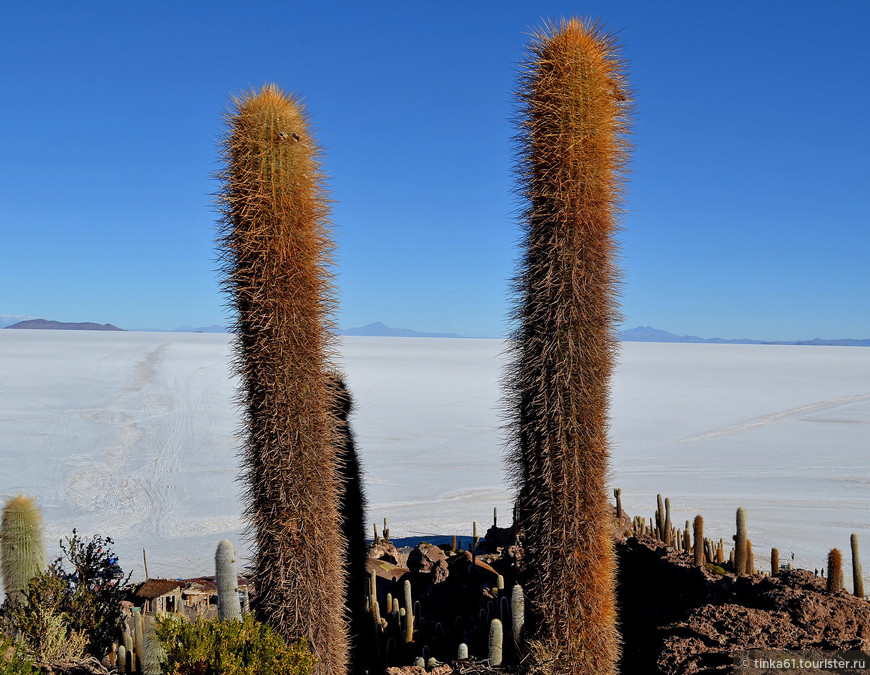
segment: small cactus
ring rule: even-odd
[[[655,516],[657,535],[659,539],[663,540],[664,538],[665,509],[663,499],[661,494],[657,494],[657,508]]]
[[[521,638],[524,623],[525,609],[525,603],[523,589],[518,583],[512,587],[511,600],[512,630],[514,643],[518,646]]]
[[[616,517],[617,519],[621,518],[623,512],[621,502],[621,488],[614,488],[613,492],[616,502]]]
[[[132,667],[138,671],[144,661],[145,653],[144,623],[140,608],[133,608],[134,646],[134,652],[135,662]]]
[[[488,658],[490,665],[495,666],[501,665],[503,656],[503,631],[502,622],[497,619],[493,619],[490,624],[488,648]]]
[[[45,546],[42,534],[42,516],[33,499],[22,494],[8,501],[3,509],[0,525],[0,541],[2,547],[2,574],[6,597],[13,601],[23,599],[29,580],[46,566]]]
[[[459,643],[457,651],[457,660],[463,660],[468,659],[469,655],[468,649],[468,645],[465,643]]]
[[[669,546],[673,546],[673,535],[671,519],[671,509],[670,498],[665,498],[665,521],[664,525],[665,537],[665,544]]]
[[[737,509],[736,518],[736,527],[737,531],[735,539],[735,554],[734,558],[735,568],[736,575],[744,575],[748,573],[748,559],[746,542],[747,536],[746,513],[742,506]]]
[[[413,606],[411,584],[409,580],[405,580],[404,585],[405,617],[405,622],[404,639],[405,643],[409,643],[413,641],[414,623]]]
[[[853,582],[853,594],[857,597],[864,599],[864,591],[862,567],[860,560],[858,534],[852,533],[850,539],[852,560]]]
[[[216,582],[218,597],[218,616],[221,621],[234,620],[241,620],[241,606],[238,591],[238,578],[236,573],[234,547],[229,540],[223,540],[218,545],[215,558],[216,572]]]
[[[754,554],[752,548],[751,540],[747,539],[746,543],[747,561],[747,565],[746,574],[750,575],[754,575],[756,572],[754,561]]]
[[[776,576],[779,572],[779,552],[777,548],[773,547],[771,550],[771,576]]]
[[[123,644],[118,647],[117,654],[116,666],[119,673],[127,673],[127,650]]]
[[[704,565],[703,534],[703,519],[701,515],[696,515],[694,522],[694,565],[699,567]]]
[[[836,593],[842,589],[842,565],[841,552],[835,548],[830,551],[828,558],[827,591],[832,593]]]

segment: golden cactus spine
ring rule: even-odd
[[[615,346],[615,324],[618,317],[616,251],[614,239],[627,154],[628,110],[624,70],[613,39],[596,23],[574,19],[547,26],[534,35],[520,79],[519,192],[526,198],[524,255],[516,281],[516,324],[512,343],[515,356],[508,382],[514,437],[511,454],[517,491],[517,518],[524,551],[522,578],[530,602],[526,618],[533,672],[614,674],[619,653],[614,590],[615,563],[610,531],[612,518],[606,486],[608,463],[607,415]]]
[[[220,240],[226,288],[236,311],[237,357],[246,430],[244,461],[247,487],[247,513],[254,545],[254,585],[259,590],[254,612],[286,639],[305,637],[318,660],[318,675],[347,673],[348,645],[343,613],[344,574],[342,569],[335,439],[327,370],[332,347],[330,314],[334,304],[327,202],[319,160],[320,151],[300,101],[272,85],[233,98],[228,112],[219,198],[222,215]]]

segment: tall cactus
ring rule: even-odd
[[[747,533],[746,515],[745,510],[742,506],[737,509],[736,516],[736,530],[734,556],[735,572],[738,576],[748,574]]]
[[[220,620],[241,620],[241,605],[238,592],[238,578],[236,570],[234,549],[232,543],[228,540],[223,540],[218,545],[215,556],[216,582],[218,597],[218,616]]]
[[[349,419],[353,406],[352,396],[341,373],[336,371],[331,373],[329,382],[332,399],[332,409],[336,422],[337,456],[340,474],[339,506],[340,528],[346,547],[345,555],[347,571],[345,597],[351,634],[357,636],[370,636],[374,629],[371,613],[367,611],[365,604],[370,575],[367,569],[368,549],[366,542],[366,502],[363,489],[360,463]],[[358,637],[353,644],[350,656],[352,673],[365,673],[374,666],[377,659],[376,644],[371,640]]]
[[[853,532],[850,537],[853,578],[853,594],[857,597],[864,599],[864,588],[862,567],[860,557],[858,535]]]
[[[519,190],[527,199],[523,261],[516,279],[515,327],[512,343],[515,358],[508,378],[513,432],[511,455],[517,489],[517,514],[524,553],[521,575],[530,602],[526,622],[532,660],[543,673],[615,673],[619,644],[615,621],[615,562],[610,532],[612,517],[606,487],[608,460],[607,422],[610,378],[616,347],[615,337],[617,268],[614,237],[627,155],[628,108],[625,78],[614,40],[596,23],[573,19],[546,26],[534,36],[520,80]]]
[[[0,525],[0,546],[2,546],[2,573],[4,589],[8,600],[23,600],[29,580],[39,572],[46,564],[45,545],[42,532],[42,520],[41,513],[32,497],[20,495],[7,501],[3,509]]]
[[[695,516],[693,525],[694,529],[694,538],[693,561],[695,566],[701,567],[705,564],[704,548],[703,525],[703,519],[700,514]]]
[[[256,92],[244,93],[231,101],[223,150],[221,245],[226,287],[237,315],[237,367],[241,377],[246,429],[244,462],[247,486],[247,510],[254,546],[253,582],[258,591],[254,608],[257,616],[286,638],[306,637],[318,661],[317,675],[347,672],[348,644],[343,614],[344,578],[338,502],[339,480],[336,463],[335,421],[331,412],[327,359],[333,346],[329,314],[335,304],[331,276],[331,248],[324,180],[319,164],[320,152],[300,101],[271,84]]]
[[[842,561],[841,552],[835,548],[829,552],[828,560],[827,589],[830,592],[835,593],[841,590],[843,586],[842,581]]]

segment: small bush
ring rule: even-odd
[[[170,675],[307,675],[313,671],[316,660],[303,639],[289,646],[270,627],[255,621],[251,615],[246,615],[242,621],[197,620],[191,624],[171,615],[158,621],[156,634],[165,652],[165,658],[161,663],[162,673]]]
[[[3,638],[0,641],[0,675],[31,675],[34,671],[34,662],[25,655],[22,650],[7,639]]]
[[[126,582],[111,549],[112,539],[97,536],[86,542],[73,529],[73,534],[60,544],[63,555],[55,560],[49,568],[40,572],[30,579],[23,602],[6,602],[0,610],[0,625],[5,633],[40,663],[80,659],[87,653],[99,660],[111,649],[113,641],[121,630],[123,586]]]

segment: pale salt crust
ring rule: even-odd
[[[210,334],[4,330],[0,332],[0,496],[34,495],[42,507],[50,552],[58,553],[57,541],[72,530],[112,536],[123,567],[143,579],[142,549],[146,549],[150,576],[187,577],[213,573],[214,550],[221,539],[230,538],[246,559],[237,457],[239,417],[233,398],[236,381],[230,372],[231,336]],[[671,497],[675,525],[703,513],[707,535],[731,542],[736,507],[745,506],[758,568],[765,568],[771,545],[779,547],[781,560],[809,569],[823,568],[830,547],[843,550],[845,578],[850,579],[849,534],[856,531],[870,556],[870,348],[624,343],[613,383],[611,487],[621,487],[623,507],[631,514],[653,515],[656,493]],[[348,337],[341,340],[338,355],[356,404],[351,421],[364,468],[370,522],[387,521],[394,540],[470,534],[473,520],[484,532],[497,506],[501,526],[511,522],[511,491],[505,477],[501,378],[507,355],[501,340]]]

